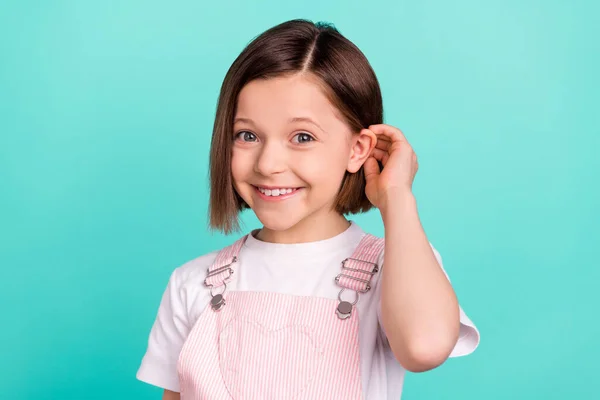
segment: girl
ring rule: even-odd
[[[399,399],[405,371],[426,371],[441,365],[448,357],[470,354],[479,342],[479,332],[460,308],[436,250],[431,246],[421,226],[411,186],[418,167],[416,155],[400,130],[383,124],[382,98],[377,78],[361,51],[331,26],[296,19],[269,29],[249,44],[229,69],[220,92],[210,154],[210,225],[226,233],[238,230],[238,212],[250,207],[263,225],[224,249],[191,260],[173,272],[161,302],[137,378],[165,389],[163,399]],[[368,211],[373,206],[379,210],[385,227],[385,240],[368,234],[343,215]]]

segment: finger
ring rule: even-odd
[[[388,138],[393,141],[401,141],[408,142],[405,136],[401,130],[397,128],[390,125],[384,124],[377,124],[369,126],[370,130],[377,135],[382,135]]]
[[[378,140],[379,141],[391,143],[391,139],[389,138],[385,135],[381,134],[377,134],[376,136]]]
[[[386,151],[388,150],[392,143],[390,140],[382,136],[378,136],[378,139],[375,147]]]
[[[366,161],[364,165],[364,169],[365,177],[367,181],[374,178],[380,174],[380,169],[378,163],[376,159],[372,157],[369,157]]]
[[[375,148],[373,151],[372,155],[376,160],[381,161],[384,166],[387,162],[389,158],[389,153],[386,151],[379,149]]]

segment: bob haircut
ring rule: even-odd
[[[244,86],[253,80],[287,76],[299,73],[308,73],[317,78],[324,93],[341,115],[354,134],[371,125],[383,123],[383,110],[381,90],[375,74],[364,54],[332,25],[298,19],[282,23],[269,29],[251,41],[232,64],[225,77],[220,91],[213,130],[210,154],[210,187],[209,224],[212,229],[219,230],[227,234],[239,230],[238,213],[248,206],[235,190],[231,172],[232,149],[234,140],[233,125],[238,96]],[[336,211],[343,215],[368,211],[372,206],[365,194],[365,175],[362,167],[355,173],[345,172],[334,206]]]

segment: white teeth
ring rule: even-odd
[[[258,188],[260,192],[268,196],[272,196],[274,197],[290,193],[294,190],[290,188],[272,189],[268,189]]]

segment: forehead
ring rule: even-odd
[[[255,80],[244,86],[239,95],[236,111],[236,117],[244,117],[265,123],[270,122],[283,122],[295,117],[307,117],[315,119],[321,124],[338,124],[343,123],[335,106],[330,102],[316,78],[300,74],[292,76]]]

